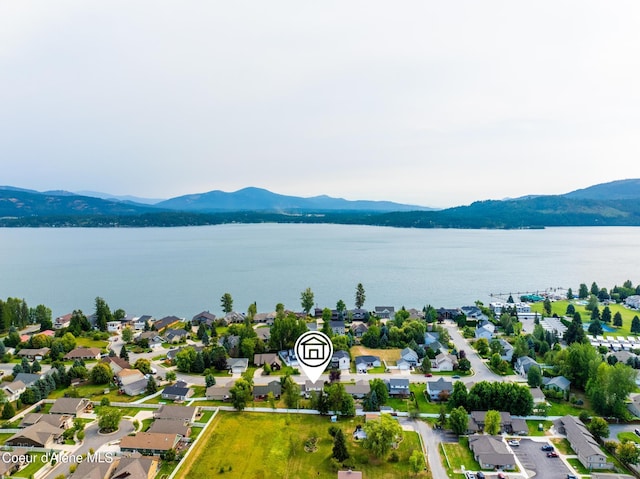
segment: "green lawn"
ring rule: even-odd
[[[84,347],[88,348],[93,347],[102,349],[106,350],[109,343],[108,341],[94,340],[91,338],[84,337],[76,338],[76,347]]]
[[[630,310],[619,304],[610,304],[609,307],[613,318],[616,312],[620,312],[623,320],[621,328],[614,328],[616,330],[610,333],[604,332],[603,336],[628,336],[633,335],[630,331],[631,322],[633,317],[640,314],[636,311]],[[552,314],[555,313],[562,318],[565,315],[567,307],[570,301],[565,300],[561,301],[552,302]],[[581,314],[582,320],[586,323],[590,321],[591,316],[591,312],[586,310],[584,306],[577,304],[576,300],[572,300],[575,310]],[[542,313],[543,309],[543,302],[532,304],[531,308],[532,312],[537,312]],[[599,305],[600,314],[605,306]],[[613,327],[612,322],[607,325]]]
[[[578,474],[585,475],[590,474],[590,471],[582,465],[582,463],[576,458],[568,458],[567,461],[576,471]]]
[[[547,400],[552,405],[548,412],[548,416],[564,416],[566,415],[579,416],[581,412],[586,410],[591,416],[592,412],[584,406],[576,406],[572,404],[568,401]]]
[[[567,439],[554,438],[552,439],[551,440],[552,444],[557,448],[560,453],[567,455],[575,455],[575,451],[571,448],[571,446]]]
[[[34,474],[47,464],[40,459],[46,454],[42,452],[29,452],[30,456],[35,458],[35,460],[27,465],[28,466],[14,474],[17,476],[29,478],[29,477],[33,477]]]
[[[529,430],[528,435],[531,436],[545,436],[547,432],[553,424],[552,421],[543,421],[527,420],[528,430]],[[541,431],[538,430],[538,425],[543,424],[543,430]]]
[[[14,433],[0,433],[0,444],[4,445],[5,441],[14,435]]]
[[[331,452],[333,441],[327,430],[332,423],[327,417],[300,415],[238,413],[220,412],[193,452],[188,464],[177,476],[183,478],[217,477],[224,468],[223,478],[287,479],[336,478],[336,472],[331,469]],[[361,418],[348,418],[334,424],[342,428],[347,438],[347,445],[355,470],[360,470],[367,479],[390,479],[409,476],[408,457],[413,450],[421,447],[416,433],[406,432],[398,450],[399,461],[395,463],[377,459],[364,450],[361,445],[351,438],[356,425],[361,423]],[[316,452],[305,452],[304,443],[312,434],[318,438]],[[424,472],[416,477],[429,478]]]
[[[618,440],[621,442],[625,441],[629,441],[637,443],[640,443],[640,437],[634,433],[632,432],[622,432],[617,435]]]
[[[471,451],[468,446],[468,438],[460,436],[459,443],[443,443],[442,445],[449,460],[450,465],[454,472],[458,472],[462,470],[462,465],[467,470],[475,471],[480,470],[480,464],[475,460]]]
[[[49,395],[48,399],[57,399],[63,397],[66,393],[74,389],[78,392],[78,397],[84,397],[99,402],[103,397],[107,397],[112,402],[131,402],[144,396],[128,396],[124,394],[119,394],[118,389],[112,386],[104,385],[96,385],[90,384],[72,388],[61,388],[54,391]],[[103,394],[106,389],[110,390],[108,394]]]

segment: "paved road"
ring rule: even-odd
[[[440,443],[444,441],[441,431],[436,431],[431,428],[429,424],[419,420],[415,420],[407,418],[400,418],[399,421],[404,428],[410,428],[420,434],[421,438],[426,450],[428,466],[434,478],[447,478],[446,470],[442,465],[439,453]]]
[[[120,427],[117,432],[109,435],[102,435],[98,434],[98,423],[93,423],[85,429],[85,438],[82,444],[77,450],[73,452],[73,455],[79,455],[86,454],[91,449],[98,451],[100,447],[109,443],[120,440],[123,437],[133,432],[134,428],[132,422],[123,418],[120,423]],[[52,479],[61,474],[68,476],[70,472],[69,470],[71,463],[58,463],[43,479]]]

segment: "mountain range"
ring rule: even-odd
[[[440,210],[420,206],[381,201],[353,201],[325,196],[306,198],[276,194],[264,189],[249,187],[230,193],[217,190],[205,193],[187,195],[165,200],[144,199],[132,196],[118,197],[104,193],[53,191],[40,192],[11,186],[0,186],[0,226],[93,226],[97,227],[124,226],[174,226],[216,224],[234,222],[303,222],[357,224],[427,228],[541,228],[547,226],[640,226],[640,179],[627,179],[596,185],[561,195],[525,196],[513,199],[480,201],[468,205]]]

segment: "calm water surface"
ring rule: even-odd
[[[225,291],[233,294],[235,310],[244,311],[255,300],[259,311],[271,311],[279,301],[291,309],[300,310],[300,292],[311,286],[318,306],[334,307],[339,298],[352,308],[357,282],[363,282],[367,298],[365,306],[388,305],[420,308],[426,304],[449,307],[473,303],[476,299],[491,302],[490,294],[541,290],[558,287],[578,289],[579,283],[596,281],[601,287],[611,287],[630,278],[635,284],[640,281],[640,228],[556,228],[528,231],[395,229],[362,226],[261,224],[181,228],[110,229],[0,229],[0,297],[22,297],[32,306],[41,303],[51,307],[56,316],[78,308],[92,313],[94,297],[102,295],[112,308],[123,308],[129,313],[190,317],[204,309],[220,314],[220,298]]]

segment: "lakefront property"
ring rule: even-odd
[[[279,310],[261,315],[274,321],[256,321],[257,310],[220,315],[197,313],[194,320],[165,315],[158,331],[150,314],[141,328],[137,317],[123,316],[119,328],[107,303],[97,297],[95,313],[88,317],[76,311],[69,318],[43,319],[42,326],[23,334],[6,334],[3,359],[5,403],[2,414],[20,430],[3,439],[6,446],[52,448],[84,445],[87,423],[123,435],[100,452],[114,451],[134,460],[138,452],[157,461],[149,473],[175,470],[178,477],[196,477],[204,466],[211,473],[234,477],[259,474],[276,478],[280,471],[296,471],[296,477],[337,477],[338,472],[358,472],[364,477],[384,477],[384,473],[436,478],[443,467],[453,475],[466,471],[544,477],[548,461],[522,462],[519,452],[565,440],[571,450],[552,447],[549,458],[576,453],[580,466],[570,460],[554,463],[569,476],[585,470],[626,472],[636,460],[625,436],[617,442],[604,442],[607,432],[594,417],[613,416],[624,422],[633,417],[639,351],[632,347],[616,348],[615,343],[630,345],[640,330],[637,311],[618,299],[623,290],[595,288],[584,301],[582,284],[576,295],[570,290],[541,296],[541,301],[511,306],[509,299],[491,309],[478,302],[474,307],[406,309],[386,305],[361,314],[362,307],[326,309],[314,313]],[[314,383],[300,373],[293,343],[306,330],[325,331],[333,343],[334,354],[324,374]],[[446,464],[419,444],[428,444],[434,431],[416,424],[424,420],[459,437],[459,442],[442,445],[454,460]],[[301,352],[311,358],[321,357],[325,343],[309,342]],[[229,427],[244,431],[239,437],[226,435],[226,448],[220,444],[220,432]],[[253,448],[260,461],[246,461],[246,447]],[[71,478],[74,472],[49,465],[50,469]],[[44,334],[55,322],[62,326],[57,334]],[[150,343],[161,334],[160,349]],[[301,424],[292,430],[280,421]],[[636,289],[625,282],[627,297]],[[597,325],[607,325],[610,331],[598,330]],[[472,462],[455,462],[466,456]],[[492,335],[477,334],[481,328]],[[104,470],[104,479],[114,472]],[[267,457],[279,457],[277,464]]]

